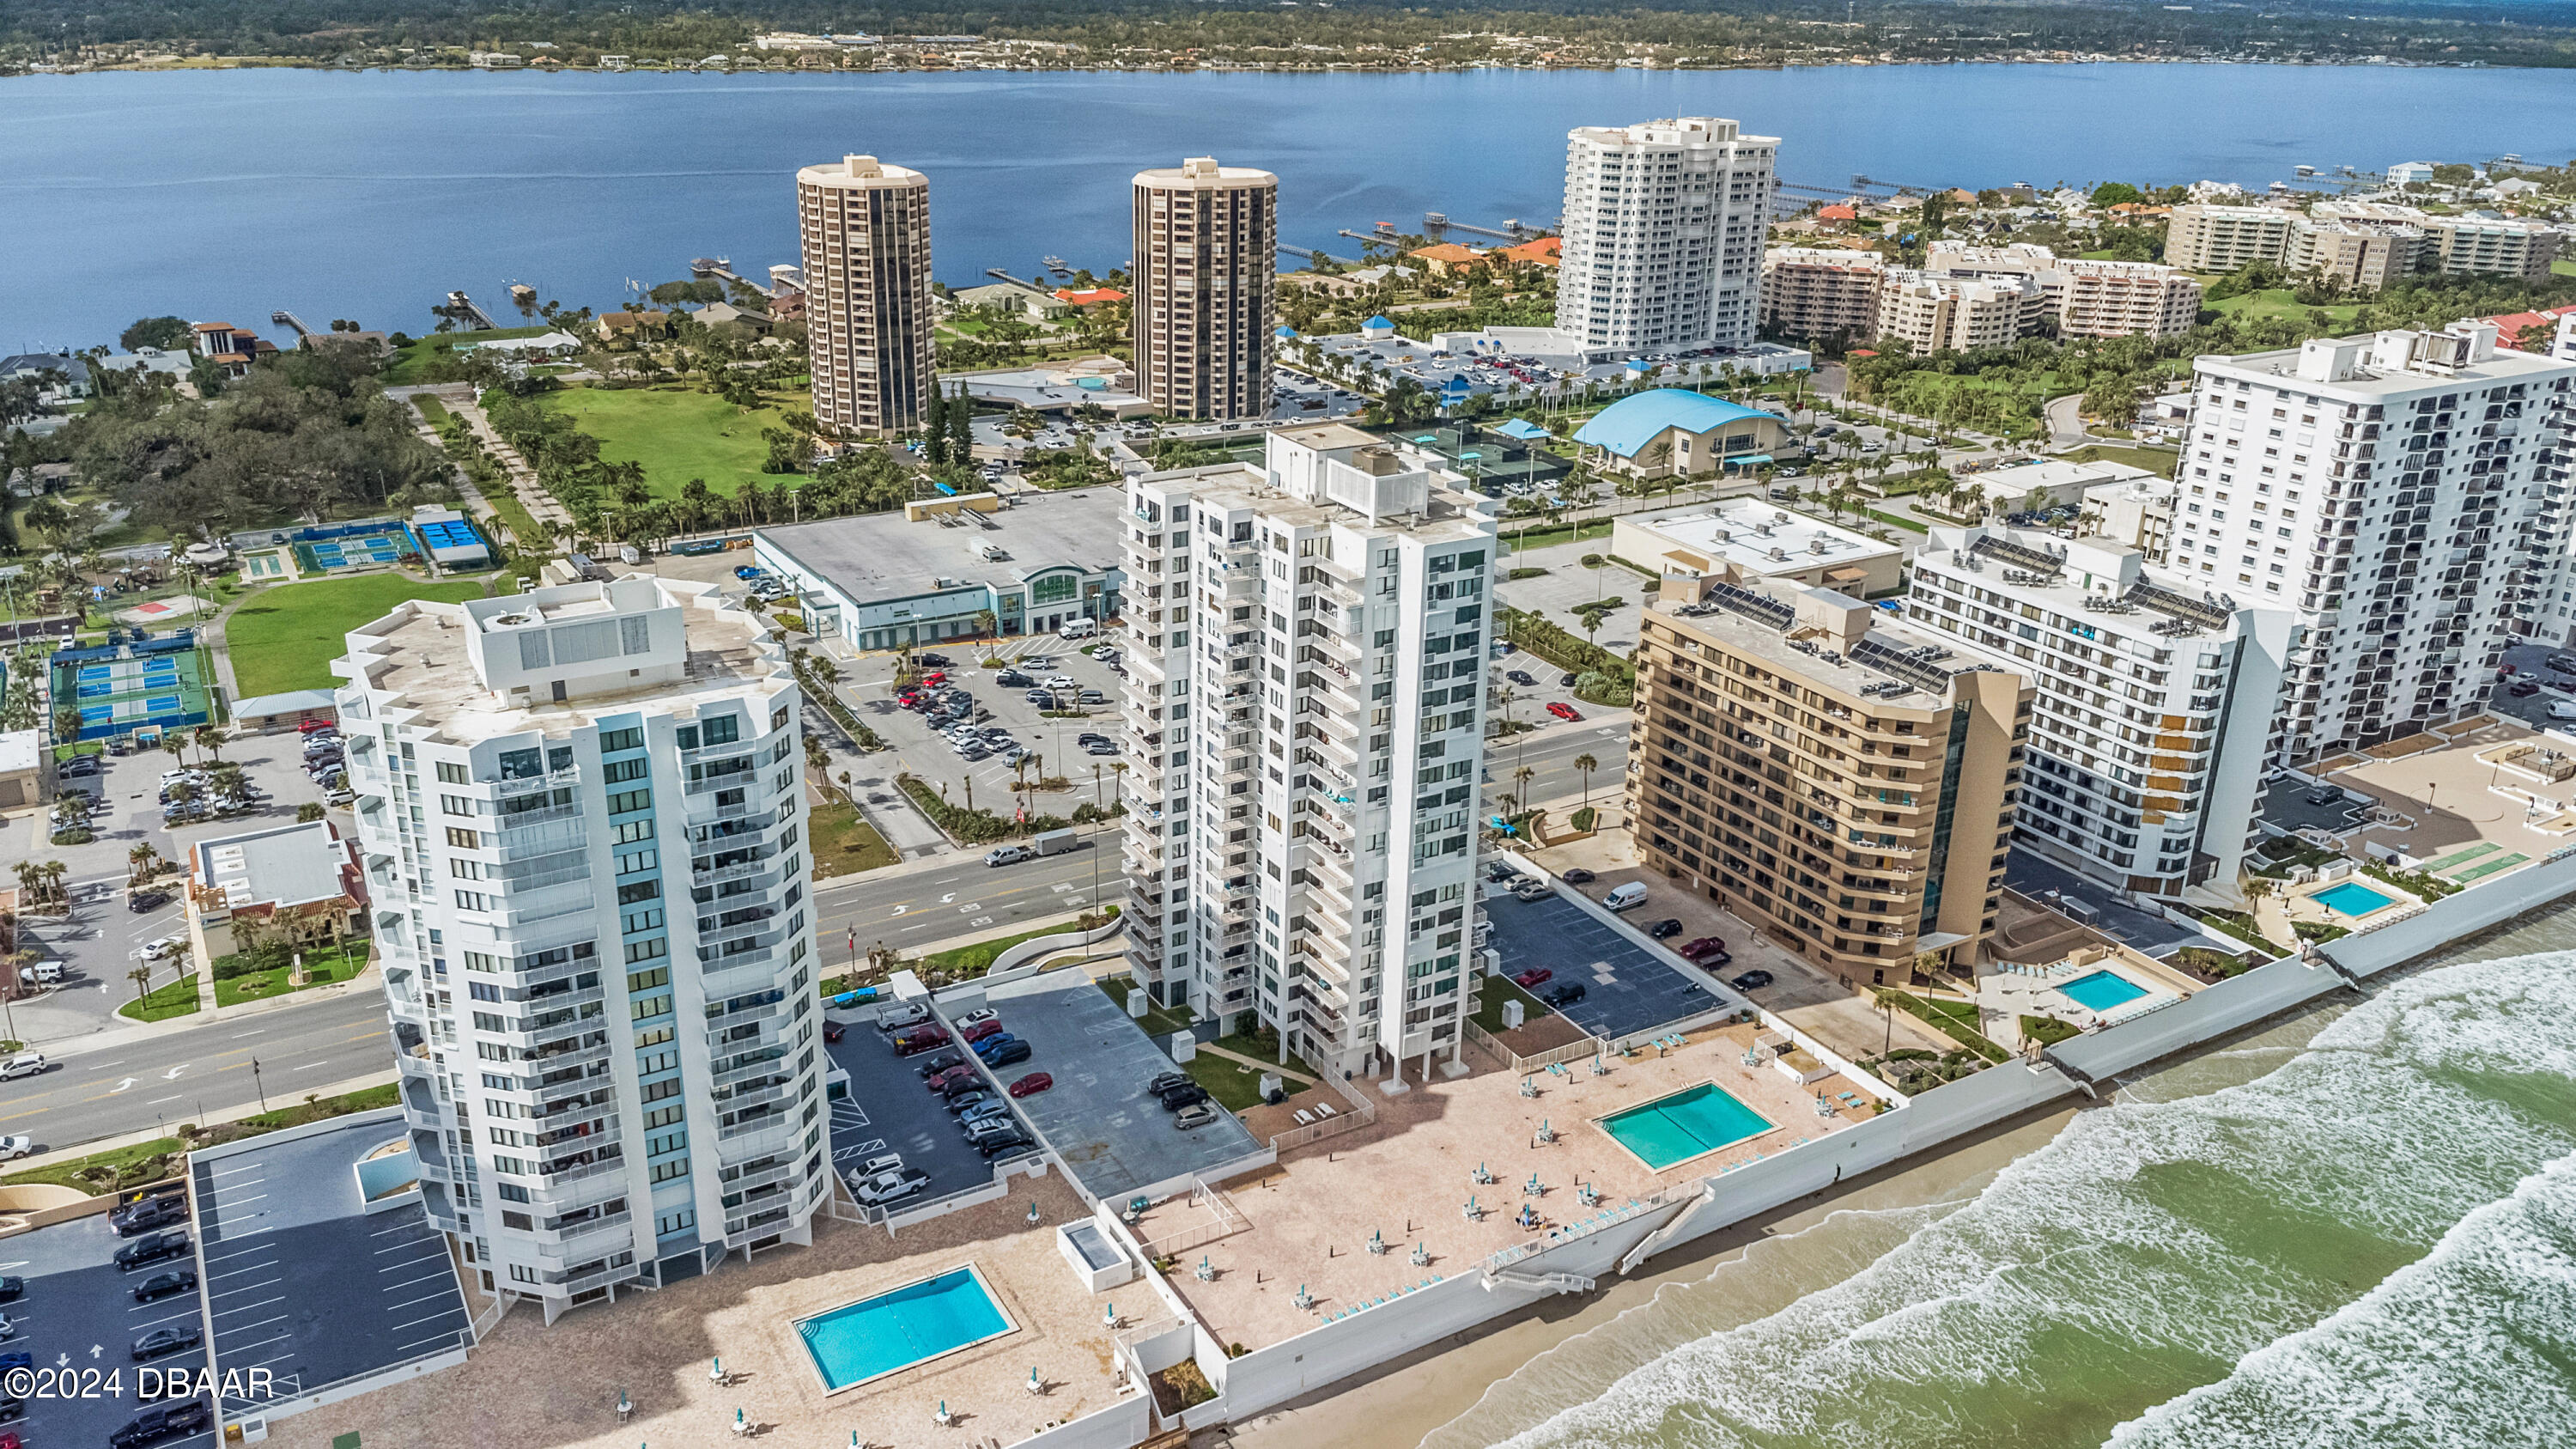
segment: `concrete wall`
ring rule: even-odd
[[[1151,1397],[1141,1388],[1107,1408],[1017,1441],[1014,1449],[1129,1449],[1153,1436]]]
[[[2421,912],[2387,927],[2338,939],[2320,948],[2338,965],[2363,978],[2433,952],[2461,938],[2555,902],[2576,889],[2576,846],[2531,865],[2432,903]]]
[[[2046,1049],[2047,1058],[2090,1080],[2125,1071],[2225,1033],[2268,1018],[2343,987],[2344,979],[2327,965],[2289,956],[2202,989],[2189,999],[2133,1017],[2101,1031],[2086,1034]]]

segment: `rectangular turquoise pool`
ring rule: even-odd
[[[1013,1331],[1013,1325],[975,1269],[969,1265],[796,1322],[800,1338],[831,1393],[848,1388]]]
[[[2354,881],[2347,880],[2313,893],[2312,898],[2332,911],[2351,917],[2357,918],[2393,904],[2393,898]]]
[[[2147,990],[2110,971],[2100,970],[2058,987],[2061,992],[2081,1006],[2096,1013],[2101,1013],[2146,996]]]
[[[1774,1124],[1712,1083],[1703,1083],[1599,1119],[1598,1124],[1621,1145],[1656,1171],[1770,1131]]]

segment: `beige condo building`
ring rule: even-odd
[[[1878,337],[1904,340],[1918,353],[1945,350],[1964,351],[2008,345],[2032,329],[2046,307],[2037,279],[2030,276],[1959,277],[1926,271],[1902,271],[1890,274],[1881,292]]]
[[[930,226],[926,175],[864,155],[848,155],[843,162],[802,168],[796,179],[815,418],[827,435],[841,438],[882,437],[918,427],[933,379]]]
[[[2036,687],[2027,674],[1954,657],[1936,640],[1874,617],[1873,607],[1839,593],[1779,583],[1742,587],[1706,578],[1651,608],[1643,620],[1633,741],[1624,789],[1647,866],[1757,923],[1778,943],[1851,983],[1901,982],[1924,953],[1964,970],[1995,923]]]
[[[2059,335],[2087,337],[2178,336],[2195,323],[2203,290],[2198,281],[2174,266],[2143,262],[2058,257],[2049,247],[2028,243],[1984,247],[1945,243],[1935,244],[1927,254],[1926,270],[1956,277],[2003,278],[2028,277],[2038,284],[2041,305],[2025,318],[2025,326],[2034,328],[2040,319],[2054,317]]]
[[[1878,336],[1880,294],[1887,274],[1884,259],[1875,253],[1833,248],[1775,248],[1764,253],[1760,293],[1762,330],[1769,335],[1800,341],[1818,341],[1835,337],[1864,341]]]
[[[2167,264],[2195,273],[2228,273],[2260,261],[2280,261],[2287,251],[2292,224],[2300,219],[2296,213],[2267,207],[2206,204],[2189,204],[2175,207],[2169,221],[2165,257]]]
[[[1139,171],[1133,180],[1133,328],[1137,390],[1159,414],[1186,419],[1264,418],[1271,408],[1277,177],[1264,169],[1222,166],[1213,158],[1200,156],[1178,167]]]

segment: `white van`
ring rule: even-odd
[[[1069,640],[1097,637],[1100,632],[1097,620],[1083,618],[1073,620],[1061,626],[1058,630],[1060,637]]]
[[[1648,897],[1648,888],[1641,882],[1632,881],[1616,886],[1603,897],[1603,905],[1614,912],[1622,912],[1645,902]]]

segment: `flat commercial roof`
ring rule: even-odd
[[[1703,509],[1627,520],[1689,550],[1761,575],[1802,570],[1822,564],[1849,564],[1901,554],[1901,548],[1755,499],[1734,499]]]
[[[1013,505],[991,514],[968,514],[969,526],[909,520],[894,512],[757,530],[770,545],[831,582],[856,603],[917,596],[963,585],[1017,589],[1035,572],[1068,564],[1094,573],[1119,568],[1125,524],[1124,496],[1118,485],[1108,484],[1072,492],[1021,494]],[[985,544],[999,545],[1009,557],[989,562],[977,553]]]
[[[399,1107],[342,1117],[320,1127],[263,1136],[211,1153],[192,1154],[190,1168],[201,1239],[199,1248],[219,1374],[265,1367],[274,1377],[278,1397],[298,1397],[471,1346],[474,1340],[468,1308],[446,1238],[431,1227],[418,1197],[369,1214],[358,1187],[355,1165],[384,1144],[408,1137]],[[252,1411],[256,1403],[227,1400],[226,1412]]]
[[[292,904],[329,899],[350,893],[354,884],[348,877],[354,868],[350,850],[329,821],[323,820],[204,840],[191,846],[196,882],[202,887],[222,892],[230,908],[260,903]]]

